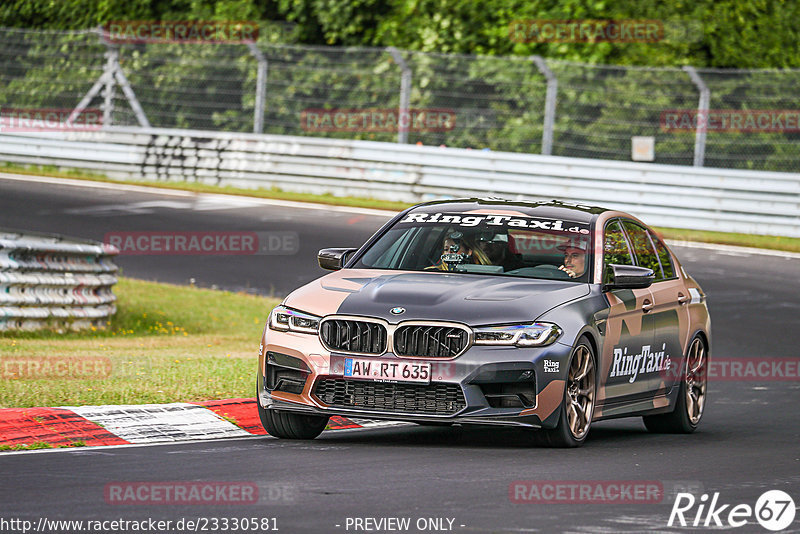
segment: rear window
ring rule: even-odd
[[[637,265],[643,267],[651,269],[655,275],[655,280],[663,279],[660,263],[653,244],[650,239],[647,230],[638,224],[629,220],[625,220],[623,224],[630,240],[637,261]]]
[[[676,274],[674,264],[670,253],[666,246],[653,231],[649,231],[649,234],[655,246],[656,250],[664,276],[664,279],[669,279],[676,278]]]

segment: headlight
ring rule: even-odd
[[[561,328],[552,323],[537,323],[528,324],[500,325],[474,328],[474,345],[501,345],[522,347],[545,346],[555,342],[562,333]]]
[[[287,331],[314,334],[318,333],[320,317],[282,306],[277,306],[272,311],[269,318],[269,327],[274,330],[281,331]]]

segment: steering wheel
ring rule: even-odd
[[[539,276],[555,279],[572,279],[567,273],[560,269],[556,266],[549,264],[543,264],[532,268],[530,273]]]

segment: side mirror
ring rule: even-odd
[[[650,287],[655,277],[653,270],[644,267],[625,265],[612,264],[607,267],[611,272],[610,281],[604,285],[603,290],[620,289],[638,289]]]
[[[347,255],[358,250],[354,248],[326,248],[328,249],[323,249],[318,252],[318,261],[321,268],[329,270],[339,270],[343,267],[347,260]]]

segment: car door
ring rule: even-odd
[[[654,322],[649,310],[653,305],[653,296],[649,288],[642,289],[617,289],[605,292],[609,307],[604,329],[605,334],[600,364],[600,376],[598,396],[598,404],[607,405],[632,400],[650,395],[649,386],[640,372],[642,362],[654,341]],[[603,283],[607,283],[611,264],[635,265],[635,258],[630,244],[619,219],[613,219],[606,223],[604,230],[603,245]]]
[[[670,368],[662,373],[664,380],[659,389],[663,388],[667,391],[680,384],[680,372],[684,348],[688,341],[689,330],[683,331],[681,325],[688,325],[690,321],[689,304],[691,297],[684,281],[679,274],[674,261],[667,247],[652,230],[648,228],[648,235],[655,248],[662,273],[662,278],[655,281],[651,289],[654,296],[654,309],[656,325],[656,336],[666,343],[665,350],[666,357],[670,360]]]
[[[659,255],[650,233],[645,227],[630,219],[623,219],[622,223],[632,247],[637,265],[652,269],[655,275],[654,281],[650,288],[652,296],[652,307],[648,313],[649,317],[653,322],[654,334],[653,345],[644,347],[640,372],[642,384],[647,386],[647,390],[653,395],[667,393],[675,382],[670,366],[673,362],[677,363],[681,358],[680,332],[679,328],[680,322],[678,315],[686,311],[684,306],[679,301],[681,281],[675,277],[674,269],[667,269],[669,277],[665,275]]]

